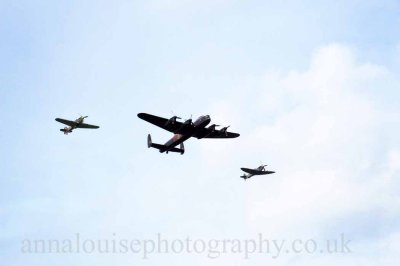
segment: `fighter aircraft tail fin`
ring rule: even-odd
[[[65,135],[67,135],[73,131],[67,127],[66,127],[62,129],[59,130],[63,132],[64,132]]]

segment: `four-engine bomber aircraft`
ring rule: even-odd
[[[211,121],[210,115],[200,116],[194,123],[190,118],[183,123],[176,120],[181,118],[174,116],[169,119],[164,118],[145,113],[139,113],[138,117],[150,123],[169,131],[175,135],[163,145],[161,144],[152,143],[150,133],[148,136],[148,148],[152,147],[158,149],[161,153],[176,152],[183,154],[184,150],[183,142],[192,137],[199,139],[206,138],[235,138],[241,135],[239,134],[226,131],[229,127],[225,127],[219,130],[215,129],[218,125],[214,124],[208,127],[206,127]],[[179,145],[181,146],[179,148],[175,147]]]
[[[83,123],[85,118],[89,117],[87,116],[80,116],[79,118],[74,121],[67,120],[59,118],[56,118],[55,120],[68,126],[69,127],[65,127],[62,129],[59,130],[63,132],[64,132],[65,135],[72,133],[73,130],[77,128],[82,128],[95,129],[99,128],[99,126],[91,125]]]
[[[243,168],[240,169],[248,174],[244,174],[241,176],[239,176],[245,180],[250,178],[255,175],[263,175],[276,173],[273,171],[269,171],[265,170],[265,167],[268,165],[261,165],[255,169]]]

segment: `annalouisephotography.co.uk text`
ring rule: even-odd
[[[237,238],[227,239],[229,238],[217,239],[193,238],[189,236],[182,238],[174,238],[166,237],[159,233],[152,238],[137,239],[131,239],[125,238],[114,233],[108,238],[97,239],[84,237],[77,232],[73,237],[64,239],[24,239],[21,243],[21,253],[26,254],[105,254],[111,255],[128,254],[138,256],[143,259],[150,259],[153,257],[164,254],[188,254],[204,256],[210,259],[214,259],[231,254],[234,254],[244,259],[249,259],[253,256],[261,255],[268,256],[275,260],[290,253],[297,254],[320,254],[324,253],[332,255],[337,254],[348,254],[352,253],[351,246],[351,240],[347,239],[344,234],[340,234],[337,238],[333,239],[317,240],[312,238],[304,239],[268,239],[261,232],[252,238],[242,239]]]

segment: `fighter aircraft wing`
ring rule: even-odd
[[[180,129],[183,124],[183,123],[177,121],[172,124],[173,123],[167,123],[168,121],[168,119],[145,113],[140,113],[139,112],[138,117],[150,123],[159,127],[172,133],[176,132],[179,128]]]
[[[274,171],[264,171],[253,169],[245,168],[241,168],[241,170],[247,173],[254,175],[263,175],[275,173]]]
[[[204,128],[202,129],[193,136],[199,139],[204,138],[235,138],[240,136],[241,135],[237,133],[227,132],[222,132],[218,130],[213,130],[208,128]]]
[[[273,171],[264,171],[265,174],[272,174],[276,172]]]
[[[82,128],[95,129],[99,128],[99,126],[93,125],[82,123],[78,125],[77,124],[77,128]]]
[[[77,123],[73,121],[63,119],[59,118],[54,119],[58,122],[62,123],[69,126],[73,127],[77,125]]]

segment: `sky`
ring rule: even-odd
[[[400,33],[400,2],[387,0],[319,1],[158,0],[138,1],[20,1],[0,0],[0,7],[0,178],[0,261],[5,265],[127,265],[135,263],[146,265],[366,265],[397,265],[400,260],[400,180],[400,107]],[[177,239],[256,239],[261,233],[266,239],[290,241],[311,239],[320,243],[328,239],[349,239],[351,252],[338,254],[295,252],[289,248],[273,259],[273,254],[230,252],[211,258],[207,252],[153,253],[144,258],[143,252],[122,254],[80,253],[45,253],[23,252],[23,241],[75,239],[77,234],[86,239],[143,239],[156,240],[158,235],[170,240]],[[174,114],[186,118],[209,114],[214,122],[242,135],[232,140],[187,140],[184,154],[161,154],[146,145],[148,133],[156,143],[166,142],[172,134],[136,118],[141,111],[169,118]],[[77,130],[65,137],[58,129],[64,126],[53,120],[57,117],[76,119],[80,115],[88,115],[86,122],[101,126],[99,130]],[[261,162],[276,174],[242,181],[240,167],[256,168]]]

